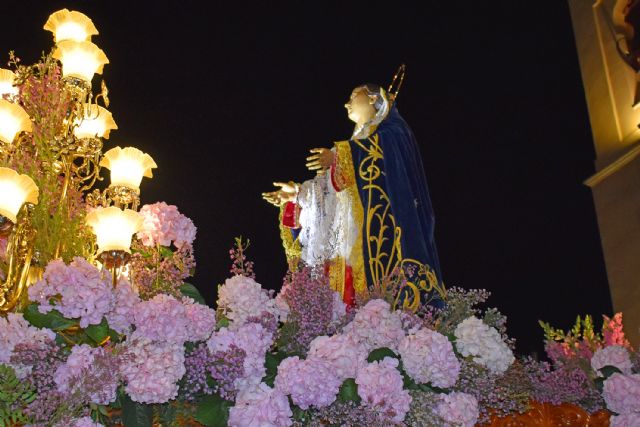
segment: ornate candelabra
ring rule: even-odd
[[[25,66],[11,53],[11,59],[16,71],[0,69],[0,242],[6,241],[6,251],[0,244],[0,314],[20,309],[28,286],[38,279],[46,262],[58,258],[69,259],[74,256],[81,256],[100,264],[112,273],[115,286],[118,273],[128,262],[132,236],[141,227],[141,218],[137,212],[140,202],[140,183],[143,176],[152,177],[151,169],[157,167],[151,156],[132,147],[114,148],[103,154],[103,142],[117,126],[110,112],[107,85],[102,81],[98,95],[94,95],[91,83],[95,74],[101,74],[109,59],[90,39],[98,32],[91,20],[82,13],[64,9],[51,14],[44,27],[54,35],[54,48],[35,65]],[[102,166],[111,171],[111,184],[104,190],[94,189],[95,184],[103,179],[100,174]]]

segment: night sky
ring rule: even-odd
[[[91,40],[104,50],[111,62],[103,73],[110,90],[111,110],[119,127],[104,146],[134,146],[152,155],[159,167],[141,186],[143,203],[162,201],[175,205],[199,227],[196,245],[197,271],[193,281],[212,305],[217,287],[228,276],[228,250],[236,235],[251,238],[249,257],[255,261],[258,282],[278,290],[286,267],[277,230],[277,210],[262,200],[259,193],[272,190],[271,182],[312,178],[304,166],[307,150],[350,137],[353,128],[342,107],[353,88],[366,81],[386,86],[400,63],[407,63],[407,76],[397,104],[420,144],[436,217],[436,237],[445,282],[448,287],[485,288],[494,293],[489,302],[508,316],[510,334],[518,340],[519,353],[541,351],[543,335],[537,323],[540,318],[567,329],[578,314],[612,314],[591,190],[581,182],[594,172],[594,152],[569,12],[565,0],[537,4],[509,1],[487,2],[422,1],[420,13],[413,2],[361,3],[347,2],[335,7],[322,2],[273,6],[266,2],[209,2],[197,7],[194,2],[148,2],[79,1],[13,2],[3,6],[0,44],[3,66],[11,49],[28,64],[53,45],[51,34],[41,29],[50,13],[65,7],[88,14],[101,33]]]

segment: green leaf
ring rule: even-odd
[[[201,304],[206,305],[205,299],[202,296],[198,290],[194,285],[188,283],[184,283],[180,288],[182,295],[189,297],[193,299],[197,302]]]
[[[124,395],[122,401],[122,420],[125,427],[152,427],[153,423],[153,419],[152,406],[132,401],[128,395]]]
[[[615,373],[622,373],[622,371],[616,367],[615,366],[607,365],[598,370],[601,372],[604,377],[604,379],[607,379]]]
[[[361,402],[361,398],[358,394],[358,386],[355,381],[355,379],[350,378],[345,380],[341,386],[339,392],[338,396],[340,401],[345,403],[349,401],[352,401],[358,404]]]
[[[38,304],[33,303],[28,305],[23,314],[24,318],[31,324],[36,327],[43,328],[48,328],[56,331],[60,331],[78,325],[78,320],[68,319],[64,318],[61,313],[56,310],[53,310],[45,314],[38,312]]]
[[[367,359],[368,362],[370,363],[383,360],[385,357],[398,358],[398,355],[397,355],[390,349],[386,347],[382,347],[384,348],[379,348],[372,351],[370,353]]]
[[[229,409],[234,403],[223,399],[217,395],[207,395],[198,402],[195,418],[197,421],[206,426],[213,427],[226,427],[229,414]]]
[[[286,354],[277,352],[275,353],[270,353],[270,352],[266,354],[265,361],[266,373],[262,380],[264,382],[271,387],[275,386],[274,385],[275,378],[277,374],[277,370],[278,366],[282,360],[284,360],[287,356]]]
[[[173,256],[173,252],[169,247],[163,246],[159,246],[159,252],[162,257],[169,258]]]
[[[221,317],[223,318],[219,319],[216,325],[217,328],[228,327],[230,324],[230,320],[225,317]]]
[[[109,335],[109,327],[107,322],[105,318],[103,318],[100,324],[96,325],[91,325],[85,328],[85,332],[95,343],[97,345],[101,344]]]

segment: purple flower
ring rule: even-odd
[[[313,359],[301,360],[296,356],[284,359],[278,367],[278,372],[275,381],[275,388],[286,395],[290,395],[294,404],[305,410],[311,407],[320,408],[328,406],[335,401],[337,395],[342,382],[335,372],[332,365],[320,359]]]
[[[61,260],[53,260],[47,265],[42,279],[28,288],[29,299],[40,304],[38,308],[41,313],[46,313],[54,309],[58,310],[64,317],[72,319],[80,318],[80,327],[84,328],[93,324],[99,324],[102,320],[103,316],[113,309],[115,302],[111,281],[111,275],[107,272],[101,271],[81,257],[75,257],[68,266]]]
[[[401,423],[404,419],[406,414],[409,410],[412,399],[408,391],[403,389],[403,380],[397,368],[399,363],[397,359],[387,357],[381,361],[371,363],[359,371],[355,381],[358,385],[358,394],[363,400],[362,404],[368,406],[396,423]]]
[[[291,417],[293,416],[287,397],[276,389],[272,389],[263,382],[257,386],[249,388],[239,395],[233,407],[229,410],[229,419],[228,423],[230,427],[287,427],[293,424]]]
[[[632,414],[616,415],[611,416],[610,421],[610,427],[640,427],[640,413],[630,413]]]
[[[134,308],[140,301],[140,299],[133,289],[129,281],[125,279],[119,279],[115,292],[115,303],[113,309],[105,315],[110,327],[117,332],[123,334],[129,334],[133,320]]]
[[[375,299],[370,301],[363,307],[358,310],[353,321],[346,326],[343,330],[344,334],[348,335],[357,342],[363,345],[369,351],[379,348],[386,347],[395,351],[405,335],[399,311],[392,311],[389,303],[381,299]]]
[[[307,358],[322,360],[329,363],[332,367],[341,382],[349,378],[355,378],[359,369],[366,366],[367,351],[364,347],[353,340],[350,336],[344,335],[334,335],[330,337],[326,336],[321,336],[316,338],[311,342],[309,352]]]
[[[640,374],[626,375],[615,373],[604,381],[603,396],[608,409],[620,415],[631,414],[635,414],[640,418]]]
[[[41,329],[33,327],[26,321],[21,313],[8,313],[6,318],[0,317],[0,364],[10,364],[10,360],[16,345],[23,343],[40,344],[44,346],[49,342],[55,340],[55,333],[48,329]],[[15,366],[17,374],[19,378],[24,378],[29,372],[22,369],[18,366]]]
[[[218,290],[218,299],[217,304],[218,308],[232,323],[230,327],[233,329],[240,327],[245,323],[249,317],[258,315],[265,311],[271,313],[278,318],[280,312],[276,307],[275,302],[266,290],[262,289],[261,285],[251,278],[245,276],[237,275],[226,280],[224,285],[220,286]]]
[[[612,366],[619,369],[624,374],[631,374],[632,368],[632,363],[629,352],[626,348],[620,345],[612,345],[596,351],[591,359],[591,367],[600,374],[599,370],[606,366]]]
[[[460,364],[456,357],[451,343],[448,338],[437,332],[424,328],[414,334],[406,336],[400,343],[398,350],[402,358],[404,368],[408,375],[419,384],[428,383],[441,388],[448,388],[454,386],[458,378],[460,370]]]

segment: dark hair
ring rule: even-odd
[[[382,94],[382,89],[380,85],[368,83],[364,83],[356,88],[363,88],[367,91],[367,95],[375,97],[375,101],[373,105],[377,112],[383,106],[384,100]]]

